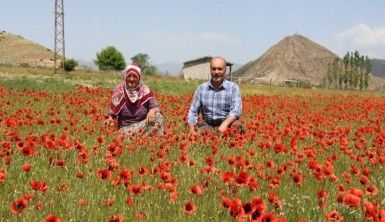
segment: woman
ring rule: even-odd
[[[144,133],[146,134],[154,132],[161,134],[163,133],[163,117],[160,111],[158,102],[155,100],[154,95],[150,90],[148,86],[140,82],[141,78],[141,68],[134,64],[126,67],[124,71],[125,77],[125,81],[116,87],[113,92],[110,108],[109,115],[107,122],[111,123],[113,119],[117,118],[118,122],[118,127],[120,131],[127,135],[131,135],[139,133]]]

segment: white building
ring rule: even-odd
[[[210,62],[213,57],[211,56],[206,56],[195,59],[187,61],[183,63],[183,67],[181,72],[183,75],[185,80],[209,80],[210,78]],[[231,75],[232,63],[226,62],[227,69],[226,70],[226,75],[229,76]]]

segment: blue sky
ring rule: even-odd
[[[97,52],[110,45],[114,46],[123,53],[127,61],[138,52],[147,53],[155,64],[170,62],[181,62],[206,55],[220,55],[232,62],[242,64],[258,58],[270,47],[286,36],[297,33],[309,38],[341,56],[348,51],[360,50],[359,52],[372,58],[385,58],[385,1],[377,0],[366,1],[350,0],[322,0],[317,1],[303,0],[271,0],[267,1],[247,0],[232,1],[228,0],[186,0],[182,1],[172,0],[139,0],[135,1],[123,0],[64,0],[66,56],[87,61],[95,59]],[[20,35],[52,49],[54,44],[54,0],[0,0],[0,30]]]

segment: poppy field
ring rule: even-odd
[[[250,93],[243,94],[243,113],[241,119],[245,130],[243,134],[230,130],[221,135],[211,131],[202,131],[199,137],[190,137],[185,120],[192,97],[193,91],[179,93],[153,87],[166,121],[164,134],[126,138],[113,127],[104,124],[111,94],[111,87],[68,86],[60,82],[52,83],[55,90],[48,90],[24,82],[36,80],[23,80],[24,87],[10,86],[3,81],[0,85],[0,221],[249,221],[385,221],[385,96],[380,94],[360,94],[356,92],[334,93],[305,89],[294,95]],[[241,91],[254,92],[248,88],[259,88],[251,85],[241,87]]]

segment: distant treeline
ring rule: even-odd
[[[329,65],[327,75],[328,88],[351,89],[360,89],[360,90],[368,88],[369,82],[369,74],[372,68],[372,63],[368,56],[361,56],[358,51],[353,52],[347,52],[345,56],[341,59],[337,57],[332,64]]]

